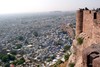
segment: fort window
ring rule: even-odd
[[[91,10],[90,13],[91,15]]]
[[[97,13],[94,13],[94,19],[97,19]]]
[[[100,53],[96,52],[94,52],[90,53],[87,57],[87,67],[93,67],[93,64],[92,66],[93,63],[92,64],[93,61],[95,59],[99,57],[98,54]]]

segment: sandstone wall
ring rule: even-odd
[[[87,34],[87,37],[88,35],[90,39],[92,36],[92,31],[93,27],[92,29],[93,25],[93,13],[89,10],[84,10],[83,15],[83,32]]]
[[[83,24],[83,10],[78,10],[76,14],[76,36],[80,34],[81,32],[82,34]]]
[[[93,60],[93,67],[100,67],[100,58],[97,58]]]
[[[87,60],[88,58],[87,57],[88,53],[86,52],[89,52],[91,50],[92,53],[93,49],[87,49],[88,47],[93,45],[94,44],[100,44],[100,11],[94,10],[82,9],[84,10],[78,10],[76,16],[76,37],[75,41],[76,41],[75,43],[74,41],[72,46],[74,51],[73,55],[75,55],[70,58],[70,59],[74,57],[75,58],[74,62],[75,60],[75,67],[87,67]],[[81,37],[83,38],[83,43],[80,45],[77,44],[77,39],[78,38]],[[98,62],[98,58],[97,60],[94,60],[93,63],[93,67],[100,67],[98,66],[100,63],[96,63]],[[85,49],[86,53],[83,53],[83,52]],[[92,57],[92,54],[91,55]],[[69,61],[70,63],[70,60]]]
[[[100,23],[100,12],[98,12],[97,15],[97,22]]]
[[[100,12],[98,12],[97,15],[97,19],[94,19],[93,28],[92,34],[92,38],[94,41],[94,43],[100,43]]]

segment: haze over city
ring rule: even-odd
[[[100,67],[100,19],[100,0],[0,0],[0,67]]]
[[[4,14],[17,13],[24,13],[37,12],[41,12],[56,11],[74,11],[78,9],[79,8],[87,7],[91,9],[94,8],[98,8],[100,6],[99,2],[100,4],[100,0],[73,0],[75,1],[71,0],[0,0],[0,14]]]

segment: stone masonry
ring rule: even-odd
[[[90,10],[87,8],[83,9],[81,9],[77,11],[76,18],[76,37],[80,35],[81,33],[85,33],[87,37],[86,40],[86,41],[87,42],[83,43],[82,58],[83,63],[83,67],[100,67],[100,8],[95,9],[91,10]]]

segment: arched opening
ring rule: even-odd
[[[99,53],[95,51],[96,52],[92,52],[88,55],[87,56],[87,67],[93,67],[92,62],[95,58],[100,57],[98,55]]]

